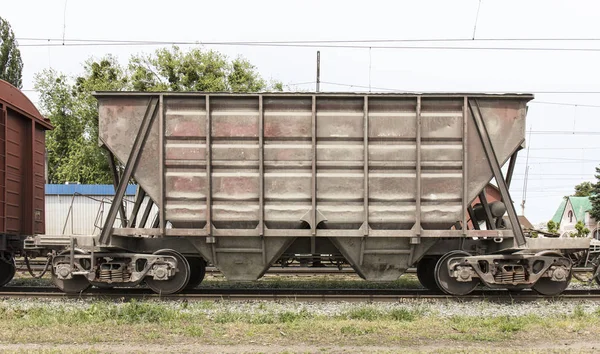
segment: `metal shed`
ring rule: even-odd
[[[58,184],[46,184],[46,234],[51,235],[60,235],[64,234],[75,235],[89,235],[98,234],[105,220],[114,196],[114,185]],[[136,189],[136,185],[128,185],[123,202],[127,214],[132,211]],[[157,213],[156,206],[148,218],[152,220]],[[121,220],[115,220],[116,227],[120,225]]]

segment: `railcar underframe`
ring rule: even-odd
[[[588,239],[525,238],[508,192],[518,152],[524,142],[524,119],[529,95],[418,94],[307,94],[97,93],[100,106],[100,140],[109,153],[116,193],[101,234],[88,236],[38,235],[26,241],[26,249],[31,253],[55,250],[51,270],[56,284],[66,292],[80,292],[91,286],[135,286],[143,281],[158,293],[174,293],[200,284],[207,261],[219,269],[229,281],[251,281],[260,278],[273,263],[284,263],[297,257],[316,263],[329,260],[349,263],[362,278],[373,281],[395,280],[416,263],[418,276],[424,286],[454,295],[466,295],[479,284],[516,290],[532,288],[545,295],[560,294],[568,285],[572,274],[569,254],[589,249]],[[126,215],[122,204],[127,184],[134,178],[139,184],[132,215]],[[489,204],[484,189],[491,179],[496,183],[502,199]],[[158,205],[159,215],[150,221],[151,204]],[[282,197],[282,189],[293,189],[297,195]],[[256,209],[257,222],[245,217]],[[142,211],[143,200],[148,195],[151,201]],[[116,159],[124,165],[122,171],[117,170]],[[475,196],[481,203],[472,207]],[[501,165],[509,163],[504,175]],[[289,215],[299,215],[292,223]],[[305,157],[295,158],[306,150]]]

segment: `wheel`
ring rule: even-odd
[[[146,277],[145,281],[148,287],[150,287],[156,294],[165,294],[165,295],[177,293],[184,289],[190,280],[190,266],[185,257],[178,252],[173,250],[166,249],[154,252],[155,255],[166,255],[175,257],[177,260],[177,270],[175,274],[171,279],[165,280],[156,280],[151,277]]]
[[[16,267],[14,259],[11,255],[5,259],[0,260],[0,287],[4,286],[12,280],[16,272]]]
[[[474,290],[480,282],[478,278],[465,282],[458,281],[457,279],[450,276],[448,264],[454,257],[460,257],[469,256],[471,255],[463,251],[451,251],[442,256],[437,263],[435,269],[435,277],[436,283],[441,290],[450,295],[454,295],[459,296],[468,294]]]
[[[543,277],[538,280],[532,287],[532,289],[541,295],[550,296],[554,296],[558,295],[568,288],[572,277],[572,272],[570,267],[569,272],[565,277],[565,281],[554,281],[547,277]],[[554,256],[568,260],[570,263],[570,260],[559,253],[553,252],[542,252],[537,255]],[[534,265],[534,273],[535,271],[535,263]]]
[[[437,262],[439,259],[439,257],[423,257],[417,264],[416,272],[419,283],[427,289],[434,291],[439,291],[440,289],[436,283],[435,270]]]
[[[197,257],[186,257],[189,264],[190,270],[190,278],[188,283],[185,287],[185,289],[193,289],[197,287],[203,280],[205,276],[206,268],[206,263],[203,258]]]
[[[52,268],[51,277],[52,282],[62,291],[68,294],[77,294],[83,292],[89,288],[91,284],[85,276],[81,275],[75,275],[70,279],[59,279],[55,273],[54,264],[53,260]],[[55,259],[58,259],[58,263],[68,263],[70,260],[70,251],[67,250],[60,253]],[[84,269],[90,266],[88,260],[80,260],[80,264]],[[75,253],[78,254],[82,254],[83,252],[76,250]]]

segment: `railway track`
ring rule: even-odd
[[[357,273],[350,267],[344,267],[341,269],[332,266],[322,267],[310,267],[294,266],[282,267],[275,265],[268,270],[266,274],[277,275],[288,275],[292,276],[297,275],[301,276],[308,275],[324,275],[355,274]],[[41,260],[31,260],[30,263],[32,269],[37,272],[43,270],[46,260]],[[17,271],[26,271],[26,266],[22,260],[18,259],[16,262]],[[206,269],[206,273],[216,275],[222,273],[216,268],[209,265]],[[581,273],[590,272],[594,270],[590,267],[582,267],[580,268],[574,268],[576,272]],[[416,268],[409,268],[405,273],[412,274],[416,273]]]
[[[189,301],[212,300],[269,300],[273,301],[286,300],[315,302],[338,301],[363,302],[398,302],[412,299],[458,301],[466,301],[521,302],[548,300],[555,300],[572,301],[583,300],[600,301],[600,290],[583,290],[577,289],[567,290],[559,296],[554,297],[542,296],[532,291],[526,290],[516,293],[500,290],[479,290],[465,296],[455,297],[422,289],[251,289],[229,288],[201,288],[192,290],[185,293],[170,295],[159,295],[146,288],[122,289],[94,289],[75,295],[68,295],[53,287],[3,287],[0,292],[0,298],[75,299],[118,299],[122,300],[137,299],[184,300]]]

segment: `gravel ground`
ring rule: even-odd
[[[570,315],[574,313],[592,313],[600,309],[598,302],[588,301],[544,301],[507,304],[492,303],[483,301],[479,302],[470,301],[465,303],[450,301],[424,300],[416,300],[412,299],[396,303],[379,303],[361,304],[346,302],[305,302],[283,301],[279,302],[267,301],[203,301],[199,302],[159,301],[149,301],[175,310],[195,314],[203,314],[209,317],[225,312],[247,314],[251,315],[270,314],[276,315],[286,312],[305,312],[314,316],[335,317],[343,314],[358,307],[366,307],[381,311],[388,311],[400,308],[418,312],[424,316],[442,317],[464,316],[481,317],[516,316],[536,315],[542,317],[550,317]],[[7,309],[14,311],[43,307],[61,309],[65,311],[80,310],[85,310],[99,301],[89,300],[42,300],[38,299],[24,300],[5,299],[0,301],[0,310]],[[111,303],[109,305],[120,306],[124,303]]]

